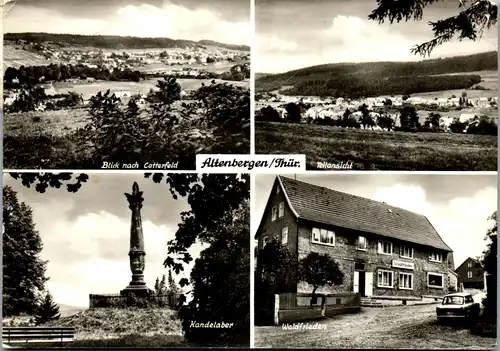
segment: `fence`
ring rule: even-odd
[[[276,325],[288,322],[292,322],[315,319],[337,315],[356,312],[360,311],[360,295],[357,293],[318,294],[311,305],[312,293],[285,293],[275,295],[274,314],[274,324]]]
[[[137,297],[133,295],[107,294],[89,294],[89,307],[92,308],[121,307],[169,307],[173,309],[177,309],[178,296],[173,294],[157,295],[152,295],[145,297]]]

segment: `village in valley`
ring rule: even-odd
[[[162,18],[175,17],[176,11],[196,15],[215,5],[200,4],[198,8],[189,8],[182,5],[156,4],[125,7],[117,3],[112,5],[113,11],[108,13],[89,8],[80,11],[90,11],[100,26],[109,26],[112,21],[120,21],[122,28],[106,33],[99,31],[89,33],[89,29],[76,20],[74,28],[67,28],[62,34],[56,25],[53,32],[35,25],[28,20],[18,20],[30,11],[39,11],[44,1],[36,5],[24,4],[13,6],[5,17],[3,52],[4,166],[9,169],[18,168],[70,169],[75,168],[100,169],[104,162],[133,163],[157,162],[161,164],[176,164],[175,169],[194,169],[196,153],[248,153],[250,148],[250,49],[248,42],[249,4],[245,1],[239,1],[225,10],[214,10],[213,24],[198,31],[186,21],[179,21],[175,27],[163,25],[149,28],[145,35],[139,20],[133,25],[123,21],[123,11],[132,11],[135,16],[142,16],[145,7],[162,14]],[[45,0],[58,15],[71,8],[80,6],[76,2],[58,3]],[[98,133],[107,130],[105,138]],[[218,16],[229,19],[221,22]],[[151,135],[147,141],[143,135]]]
[[[260,19],[256,28],[257,45],[255,57],[255,147],[258,154],[306,154],[307,169],[318,170],[325,162],[331,165],[349,163],[354,170],[447,170],[451,171],[474,170],[496,170],[497,162],[498,97],[498,75],[496,35],[496,19],[478,25],[484,35],[458,41],[451,33],[444,38],[432,36],[433,18],[454,19],[453,15],[462,10],[458,3],[428,5],[422,14],[409,9],[400,18],[379,2],[360,0],[364,5],[359,7],[344,0],[335,7],[324,0],[317,2],[307,10],[310,17],[322,19],[294,24],[279,16],[283,1],[275,0],[257,6],[256,18]],[[489,11],[492,2],[480,1],[467,11]],[[296,4],[287,9],[301,17],[303,10]]]
[[[444,131],[451,132],[450,126],[454,123],[464,123],[468,122],[463,131],[466,132],[469,127],[479,123],[479,117],[484,114],[494,116],[498,110],[498,95],[494,92],[478,89],[484,95],[470,97],[466,91],[461,92],[458,96],[453,94],[448,97],[442,97],[443,93],[434,93],[439,96],[421,96],[416,95],[383,96],[355,99],[339,97],[299,96],[283,95],[279,92],[261,93],[255,104],[258,114],[262,117],[262,108],[273,107],[278,113],[284,123],[288,119],[287,104],[295,104],[304,106],[301,116],[301,123],[327,125],[336,120],[340,120],[347,113],[358,121],[360,129],[381,130],[391,131],[395,127],[401,127],[400,110],[403,106],[412,106],[418,110],[419,118],[425,122],[431,114],[440,114],[439,123],[436,127],[441,127]],[[368,111],[372,123],[363,124],[363,110],[364,106]],[[377,124],[380,118],[386,116],[393,120],[392,125]],[[490,84],[497,84],[493,79]]]

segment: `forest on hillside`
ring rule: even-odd
[[[226,44],[208,40],[197,41],[171,39],[169,38],[143,38],[127,36],[91,35],[92,36],[69,34],[37,33],[5,33],[4,40],[16,41],[23,40],[34,43],[38,43],[51,42],[55,44],[64,44],[64,46],[85,46],[106,49],[137,49],[160,48],[175,48],[198,47],[202,48],[207,45],[213,45],[232,50],[237,50],[250,51],[250,47],[243,45],[236,45]]]
[[[447,85],[438,81],[442,80],[450,80],[449,76],[435,79],[432,75],[440,75],[481,71],[498,69],[497,58],[497,51],[478,54],[438,59],[426,60],[415,62],[382,62],[360,63],[339,63],[314,66],[279,74],[262,77],[256,80],[256,91],[271,91],[279,89],[284,85],[297,87],[299,91],[319,91],[313,95],[321,95],[325,90],[325,86],[330,86],[336,81],[342,82],[352,79],[354,87],[364,86],[363,82],[377,82],[384,81],[384,85],[394,86],[412,80],[417,76],[422,76],[433,83],[427,83],[424,87],[431,85]],[[463,89],[472,78],[466,74],[462,78],[453,79],[454,86],[450,83],[446,89]],[[421,90],[418,92],[440,90],[433,87],[433,90]],[[371,83],[367,83],[368,87],[364,90],[371,90]],[[297,91],[287,91],[288,95]],[[392,86],[387,90],[392,91]],[[376,95],[386,94],[381,92]],[[383,88],[379,85],[377,89]]]
[[[290,89],[288,89],[280,92],[285,95],[314,96],[334,96],[348,98],[355,98],[384,95],[408,95],[418,93],[447,90],[460,89],[466,89],[476,84],[480,83],[481,79],[480,75],[453,75],[431,76],[415,76],[389,77],[385,78],[376,76],[361,77],[358,75],[345,75],[334,79],[308,81],[302,82]]]

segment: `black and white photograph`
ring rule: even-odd
[[[3,173],[3,327],[2,348],[101,348],[112,347],[146,348],[246,347],[250,347],[250,247],[249,174],[225,174],[156,173]]]
[[[3,50],[4,168],[9,170],[44,169],[68,170],[74,169],[195,170],[195,154],[248,154],[250,150],[250,0],[87,0],[10,0],[3,5]]]
[[[306,154],[307,169],[322,170],[400,170],[495,171],[497,167],[498,74],[497,60],[498,46],[497,3],[489,0],[407,1],[382,0],[255,0],[255,52],[252,63],[255,76],[255,152],[259,154]]]
[[[465,174],[323,174],[316,174],[257,175],[252,195],[255,199],[252,215],[255,263],[254,279],[255,347],[343,349],[494,349],[496,345],[497,285],[497,173]]]

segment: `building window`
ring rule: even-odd
[[[365,237],[363,236],[358,236],[357,247],[358,250],[361,250],[366,251],[367,249],[367,241]]]
[[[284,216],[284,202],[281,202],[279,205],[279,213],[278,217],[281,218]]]
[[[266,248],[265,247],[268,241],[268,237],[266,235],[263,239],[262,244],[262,248]]]
[[[288,240],[288,227],[284,227],[282,230],[282,234],[281,238],[282,240],[282,244],[287,244]]]
[[[400,273],[399,276],[399,288],[402,289],[412,290],[413,288],[413,274],[409,273]]]
[[[333,231],[329,231],[324,229],[313,228],[312,231],[312,241],[313,243],[317,243],[334,246],[335,244],[335,234]]]
[[[280,192],[280,186],[278,186],[276,192],[276,194],[279,194]]]
[[[443,258],[441,253],[438,253],[434,252],[430,254],[429,259],[430,261],[437,262],[442,262],[442,260]]]
[[[392,242],[380,241],[378,243],[378,253],[383,254],[392,255],[393,249]]]
[[[467,278],[472,278],[472,273],[473,272],[469,271],[467,273]]]
[[[472,262],[468,262],[468,268],[471,268],[472,266]]]
[[[428,287],[438,288],[442,288],[444,287],[443,282],[443,275],[438,273],[428,273]]]
[[[401,257],[413,259],[413,253],[414,255],[413,248],[406,246],[402,246],[400,255]]]
[[[393,273],[392,271],[378,270],[378,277],[377,286],[380,287],[389,288],[393,288]]]
[[[275,205],[272,209],[272,221],[275,221],[277,217],[277,209]]]

